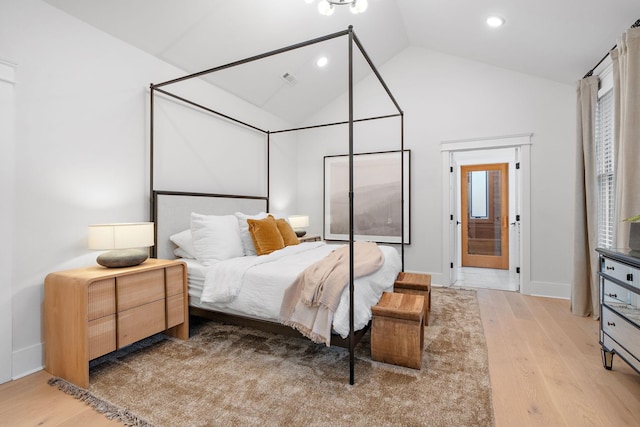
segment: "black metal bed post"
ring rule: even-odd
[[[266,208],[268,213],[269,211],[270,189],[270,137],[271,133],[272,132],[268,131],[266,132],[267,136],[267,157],[266,161],[267,165],[267,169],[266,173],[267,175],[266,180],[267,187],[266,191],[267,197]]]
[[[354,182],[353,173],[353,156],[354,152],[353,135],[353,27],[349,25],[348,30],[349,34],[348,43],[349,60],[348,65],[348,92],[349,114],[349,124],[348,128],[349,138],[349,234],[349,254],[350,258],[349,267],[349,327],[349,349],[350,371],[350,384],[353,385],[355,381],[354,368],[355,359],[354,354],[355,350],[354,335],[354,199],[353,186]]]
[[[404,188],[404,167],[405,169],[404,160],[404,114],[401,112],[400,121],[401,133],[400,138],[401,152],[400,150],[401,173],[401,185],[400,189],[401,199],[401,271],[404,272],[405,237],[404,233],[405,227],[405,211]]]
[[[149,167],[149,172],[150,180],[149,178],[150,192],[150,208],[149,213],[150,219],[154,224],[154,244],[151,250],[151,257],[157,257],[157,236],[156,213],[156,195],[154,191],[154,85],[150,83],[150,150],[149,154],[150,158]]]

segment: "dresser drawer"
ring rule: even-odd
[[[640,373],[640,361],[622,347],[611,338],[605,334],[601,342],[606,349],[615,351],[615,353],[622,357],[627,363]]]
[[[630,304],[632,300],[635,300],[634,296],[638,295],[633,292],[629,290],[624,287],[610,281],[604,278],[603,282],[602,299],[602,303],[607,304]]]
[[[89,360],[91,360],[108,353],[116,350],[116,314],[112,314],[89,322],[88,327],[89,355]]]
[[[118,313],[117,336],[118,334],[118,349],[147,337],[165,330],[165,300],[161,299],[153,302]]]
[[[602,330],[608,335],[616,341],[623,344],[627,351],[632,354],[640,354],[640,329],[634,327],[631,323],[615,313],[605,306],[602,306]]]
[[[638,294],[619,285],[608,280],[603,279],[602,304],[607,307],[612,309],[640,328],[640,299]]]
[[[117,311],[120,312],[148,303],[165,298],[165,269],[157,269],[123,276],[116,279],[117,289]]]
[[[115,279],[111,278],[94,282],[89,285],[88,290],[88,319],[89,321],[115,313],[116,309],[115,300]]]
[[[175,295],[184,293],[183,287],[184,279],[184,271],[182,266],[173,266],[165,269],[166,279],[166,292],[167,296]]]
[[[604,258],[602,262],[601,272],[624,283],[631,285],[637,286],[638,280],[637,275],[640,274],[636,269],[627,265],[608,258]]]
[[[167,328],[171,328],[184,322],[185,313],[184,304],[184,296],[181,292],[181,294],[174,295],[167,297],[167,303],[166,307],[167,313]]]

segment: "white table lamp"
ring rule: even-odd
[[[142,223],[123,223],[101,224],[89,225],[88,242],[89,249],[98,250],[110,250],[102,254],[97,259],[98,264],[107,267],[126,267],[138,265],[145,261],[148,257],[148,252],[147,248],[154,245],[154,223],[150,222]]]

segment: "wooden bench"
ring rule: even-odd
[[[427,274],[413,273],[400,272],[394,284],[394,292],[410,294],[421,295],[425,298],[424,315],[424,325],[428,327],[430,314],[431,300],[431,276]]]
[[[421,369],[424,346],[424,322],[423,322],[425,298],[420,295],[384,292],[378,304],[372,308],[373,319],[371,335],[371,352],[373,360],[384,362],[416,369]]]

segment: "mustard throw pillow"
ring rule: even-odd
[[[247,219],[248,228],[252,238],[257,255],[265,255],[277,250],[285,247],[284,241],[273,216],[269,215],[267,218],[259,220],[253,219]]]
[[[298,238],[290,224],[283,218],[279,218],[281,219],[276,219],[276,224],[279,231],[283,239],[285,246],[296,245],[300,243]]]

